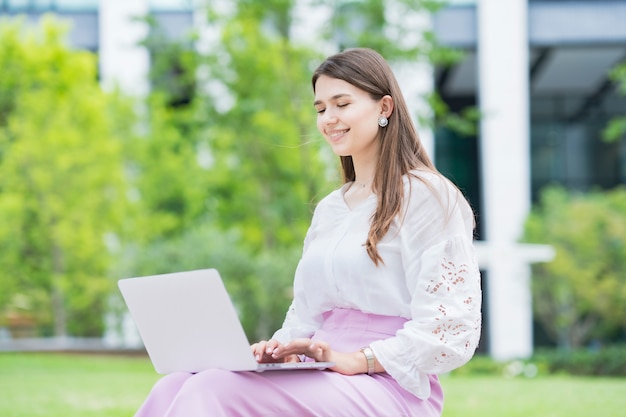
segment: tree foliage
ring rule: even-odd
[[[252,338],[268,337],[280,325],[289,302],[293,274],[312,211],[311,201],[326,183],[328,167],[324,161],[322,140],[314,136],[315,126],[309,79],[312,62],[320,57],[308,48],[292,44],[269,25],[261,26],[261,8],[242,7],[235,15],[222,16],[214,23],[221,28],[219,41],[207,55],[198,54],[191,41],[167,42],[159,35],[159,28],[153,25],[151,35],[144,42],[151,52],[153,67],[151,75],[152,89],[146,114],[146,135],[135,142],[132,151],[138,198],[145,227],[142,240],[125,242],[125,263],[116,274],[122,277],[212,267],[219,269],[238,308],[247,333]],[[198,73],[203,74],[194,89],[187,89],[185,80],[196,80]],[[286,13],[289,3],[273,13]],[[276,25],[285,25],[284,19],[275,19]]]
[[[291,299],[291,283],[300,251],[299,247],[270,251],[255,255],[242,241],[242,236],[236,230],[224,231],[210,219],[202,219],[178,237],[158,240],[149,245],[138,245],[126,248],[114,272],[116,276],[140,276],[209,268],[217,268],[224,281],[229,293],[237,309],[246,333],[251,340],[268,339],[284,318],[285,310]],[[118,293],[112,304],[117,307],[117,313],[123,313],[125,308]]]
[[[107,234],[120,231],[125,207],[126,184],[124,176],[121,141],[128,127],[128,108],[116,95],[103,93],[98,84],[96,74],[96,58],[92,53],[70,51],[64,44],[65,29],[51,18],[45,18],[39,27],[32,29],[19,20],[0,24],[0,174],[0,262],[2,266],[0,282],[0,309],[6,317],[18,315],[29,316],[58,335],[74,334],[97,335],[101,333],[106,296],[111,290],[107,275],[110,262],[105,241]]]
[[[532,210],[525,227],[525,241],[533,243],[546,243],[552,245],[556,252],[555,259],[548,263],[534,265],[532,285],[535,314],[547,331],[560,346],[566,348],[579,347],[593,338],[608,341],[613,333],[626,330],[626,311],[623,307],[626,302],[626,191],[623,187],[608,191],[595,191],[584,194],[568,193],[561,188],[551,187],[542,192],[540,204]]]
[[[150,35],[142,42],[151,55],[151,68],[149,76],[151,91],[144,103],[144,110],[141,115],[141,128],[138,134],[129,138],[124,147],[134,187],[136,212],[141,214],[136,217],[134,223],[134,242],[147,245],[156,240],[176,238],[192,227],[195,221],[206,213],[207,172],[199,160],[199,137],[203,122],[197,108],[197,86],[195,82],[199,56],[190,48],[191,38],[184,43],[168,42],[152,17],[148,16],[144,19],[150,26]]]
[[[602,133],[603,139],[608,142],[614,142],[623,138],[626,134],[626,116],[619,116],[612,119]],[[626,96],[626,61],[613,68],[608,76],[616,83],[618,92]]]
[[[215,191],[214,202],[219,217],[228,224],[243,231],[247,241],[259,249],[269,250],[301,242],[312,211],[308,203],[319,190],[325,170],[321,160],[321,140],[315,133],[314,113],[310,104],[311,94],[308,79],[314,54],[306,49],[295,46],[279,36],[264,33],[260,21],[253,20],[242,12],[242,16],[229,21],[225,25],[221,41],[223,51],[209,58],[207,66],[212,82],[220,84],[228,97],[233,100],[231,107],[223,111],[219,106],[220,97],[214,97],[207,105],[207,116],[212,121],[210,147],[214,157],[214,164],[210,170]],[[228,56],[226,65],[221,60]]]

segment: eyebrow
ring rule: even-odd
[[[335,95],[330,98],[330,101],[333,101],[343,97],[350,96],[350,94],[345,93],[341,93]],[[315,107],[323,102],[321,100],[316,100],[313,104]]]

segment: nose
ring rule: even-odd
[[[327,109],[321,114],[320,115],[320,123],[324,125],[331,125],[336,123],[337,119],[336,114],[331,111],[333,110]]]

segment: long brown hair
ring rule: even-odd
[[[384,263],[377,249],[377,244],[388,231],[394,219],[401,211],[404,197],[403,176],[416,168],[436,173],[437,171],[427,154],[419,138],[401,91],[393,72],[382,56],[375,51],[367,48],[352,48],[329,57],[314,71],[312,78],[312,83],[314,92],[317,79],[322,75],[342,80],[368,93],[375,100],[379,100],[386,95],[392,96],[394,107],[387,126],[379,129],[378,137],[379,143],[379,157],[371,189],[378,195],[377,208],[372,217],[371,225],[365,245],[368,254],[375,264]],[[355,174],[352,156],[340,156],[344,183],[355,181]]]

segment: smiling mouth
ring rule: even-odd
[[[336,140],[345,134],[350,130],[348,129],[340,131],[335,131],[329,134],[328,135],[331,140]]]

